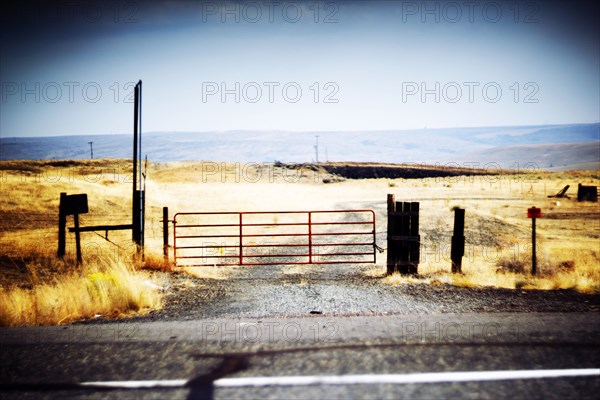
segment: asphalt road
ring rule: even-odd
[[[0,370],[0,397],[24,399],[37,398],[133,399],[260,398],[481,398],[595,398],[600,389],[600,377],[596,370],[600,365],[600,320],[597,312],[574,313],[475,313],[373,316],[314,316],[291,318],[200,319],[191,321],[178,321],[93,323],[56,327],[0,328],[2,363]],[[426,374],[471,371],[522,371],[500,380],[497,373],[471,376]],[[530,378],[527,371],[574,370],[577,376]],[[256,379],[265,377],[318,377],[311,382],[300,379],[293,382]],[[122,389],[133,380],[160,387]],[[107,382],[113,382],[114,387],[103,387]],[[331,381],[342,376],[346,381]]]

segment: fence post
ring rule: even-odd
[[[409,263],[407,267],[407,274],[417,274],[418,270],[418,266],[420,259],[420,248],[419,225],[419,202],[413,202],[411,203],[404,203],[406,204],[410,204],[410,225],[409,234],[411,238],[408,243],[409,243]]]
[[[535,276],[537,272],[537,265],[536,244],[536,217],[535,214],[532,218],[532,267],[531,274]]]
[[[532,275],[536,275],[537,269],[536,243],[536,218],[540,218],[542,215],[542,210],[536,207],[532,207],[527,209],[527,216],[532,219],[532,272],[531,270]]]
[[[80,233],[79,228],[80,230],[79,221],[79,214],[74,214],[75,237],[76,239],[76,252],[77,264],[81,264],[82,262],[82,255],[81,246]]]
[[[168,240],[169,235],[168,234],[168,207],[163,207],[163,217],[162,221],[163,225],[163,251],[164,259],[165,263],[168,263],[169,259],[168,254],[168,249],[169,245]]]
[[[58,232],[58,243],[57,258],[63,258],[65,254],[66,244],[66,215],[64,209],[66,194],[65,192],[61,192],[60,195],[59,211]]]
[[[451,245],[451,269],[452,273],[462,273],[462,259],[464,255],[464,244],[465,246],[464,228],[465,210],[457,207],[453,209],[455,210],[454,222],[454,227]]]
[[[387,224],[387,275],[391,274],[395,272],[396,268],[395,260],[397,251],[396,250],[397,242],[391,239],[395,232],[395,224],[396,220],[392,214],[396,211],[395,195],[391,194],[387,194],[387,209],[388,213]]]
[[[410,214],[410,203],[406,202],[398,202],[396,205],[396,211],[401,213],[399,218],[400,222],[399,227],[400,231],[395,233],[401,237],[395,240],[397,240],[399,244],[399,253],[400,261],[397,265],[399,272],[405,276],[408,272],[408,260],[409,262],[411,244],[406,239],[410,234],[410,223],[411,219]]]

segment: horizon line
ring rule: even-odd
[[[173,133],[181,134],[190,133],[219,133],[224,134],[238,132],[242,133],[246,132],[251,133],[262,132],[267,133],[271,132],[288,133],[296,133],[300,134],[305,133],[338,133],[342,134],[349,133],[374,132],[394,132],[427,131],[436,131],[458,129],[482,129],[505,128],[525,128],[548,127],[565,126],[588,125],[600,125],[600,121],[594,122],[561,123],[549,124],[525,125],[502,125],[480,126],[465,126],[455,127],[433,128],[424,127],[420,128],[388,129],[356,130],[307,130],[299,131],[280,129],[240,129],[218,130],[201,130],[197,131],[189,130],[175,130],[171,131],[165,130],[155,130],[142,132],[146,134]],[[31,136],[10,136],[4,137],[0,136],[0,140],[7,139],[51,138],[62,137],[93,136],[115,136],[130,135],[131,131],[121,133],[72,133]]]

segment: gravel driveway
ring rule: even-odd
[[[370,276],[365,272],[374,270],[372,265],[313,265],[307,266],[263,266],[239,267],[227,270],[228,279],[208,279],[192,277],[184,273],[170,275],[164,308],[137,319],[168,320],[186,320],[212,318],[231,318],[296,317],[317,315],[334,316],[367,315],[402,315],[479,312],[553,312],[600,311],[600,295],[583,294],[568,290],[543,291],[539,290],[520,290],[485,288],[463,288],[445,284],[434,285],[415,283],[392,285],[382,282],[382,278]]]

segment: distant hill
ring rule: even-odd
[[[543,168],[599,162],[598,145],[600,141],[600,123],[588,124],[434,129],[391,131],[341,132],[239,131],[213,132],[148,132],[143,135],[143,154],[153,161],[158,162],[189,160],[203,160],[249,162],[308,162],[315,161],[315,136],[319,135],[319,161],[349,161],[395,163],[462,164],[466,162],[497,162],[503,167],[509,167],[515,162],[535,162]],[[14,138],[0,137],[0,160],[73,159],[87,159],[90,155],[88,142],[93,141],[94,158],[130,158],[132,151],[132,134],[122,135],[92,135]]]
[[[505,168],[509,168],[516,163],[522,167],[527,164],[535,164],[538,168],[562,171],[572,169],[587,170],[594,169],[598,169],[600,162],[600,141],[593,142],[564,143],[544,144],[535,144],[500,147],[493,148],[468,155],[468,158],[481,164],[492,163],[496,163]]]

